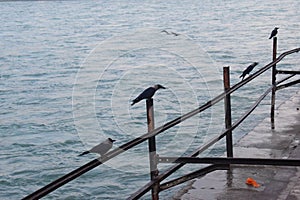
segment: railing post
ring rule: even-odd
[[[272,68],[272,85],[273,87],[271,95],[271,114],[270,112],[271,118],[271,129],[274,129],[275,127],[275,119],[274,121],[275,113],[275,100],[276,84],[276,64],[274,64]],[[276,60],[277,50],[277,37],[273,37],[273,55],[272,60],[274,61]]]
[[[150,174],[151,180],[155,180],[159,173],[157,167],[157,161],[156,156],[157,158],[156,151],[156,145],[155,136],[152,137],[148,139],[149,153],[150,170]],[[148,131],[149,132],[153,130],[154,130],[154,115],[153,100],[152,98],[146,100],[147,117]],[[158,200],[159,198],[159,183],[156,184],[152,186],[152,199],[154,200]]]
[[[225,117],[225,128],[227,129],[231,128],[232,124],[231,113],[231,101],[230,94],[227,94],[224,99]],[[233,157],[233,148],[232,135],[232,131],[229,131],[226,136],[226,143],[227,157]],[[230,88],[230,72],[229,67],[223,67],[223,74],[224,90],[225,92],[229,90]]]

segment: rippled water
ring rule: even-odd
[[[105,138],[112,137],[117,140],[115,148],[146,132],[145,106],[142,102],[130,108],[130,101],[145,88],[156,83],[161,83],[169,89],[158,91],[154,98],[156,127],[204,103],[222,91],[222,67],[231,65],[231,84],[236,84],[243,69],[254,61],[259,62],[258,69],[271,61],[272,41],[267,39],[274,26],[280,27],[278,37],[278,53],[295,48],[300,47],[299,23],[300,19],[300,3],[296,1],[259,1],[243,2],[234,0],[230,1],[146,1],[142,2],[131,0],[127,1],[11,1],[0,3],[0,127],[0,199],[19,199],[93,159],[97,156],[76,157],[79,153],[96,144]],[[47,196],[46,199],[124,199],[148,181],[148,163],[147,147],[143,144],[134,149],[98,168],[91,171]],[[188,152],[222,130],[223,126],[223,106],[221,102],[215,107],[190,120],[160,135],[157,140],[159,154],[173,156]],[[232,96],[233,118],[237,119],[270,84],[270,73],[266,73]],[[269,115],[269,99],[266,99],[254,114],[239,128],[235,131],[235,140],[246,133],[262,119]],[[299,55],[295,54],[287,57],[278,67],[297,70]],[[297,88],[278,92],[277,105],[292,95]],[[223,150],[221,143],[216,150],[207,152],[211,154],[220,154]],[[162,192],[163,199],[172,198],[172,192]],[[162,30],[179,33],[179,36],[165,34]],[[163,165],[159,167],[162,171],[167,166]]]

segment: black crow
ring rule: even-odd
[[[271,38],[276,36],[278,32],[277,30],[280,28],[276,27],[275,27],[273,31],[272,31],[270,36],[269,39],[271,39]]]
[[[140,101],[144,99],[151,99],[152,97],[158,89],[166,89],[166,88],[159,84],[156,84],[158,85],[154,85],[153,87],[150,87],[143,91],[138,97],[133,100],[131,106],[132,106]]]
[[[240,77],[241,79],[242,77],[242,81],[246,75],[249,74],[258,63],[259,62],[255,62],[250,65],[245,69]]]

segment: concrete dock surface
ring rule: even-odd
[[[252,199],[259,200],[300,200],[300,167],[281,166],[279,167],[263,165],[264,166],[252,165],[248,166],[244,165],[233,165],[230,171],[225,170],[215,171],[193,181],[185,188],[174,197],[174,199],[187,200],[248,200]],[[239,140],[234,147],[234,157],[249,158],[287,158],[300,159],[300,92],[287,101],[279,106],[275,111],[275,129],[271,130],[270,118],[267,118],[263,121],[249,133]],[[258,188],[246,184],[247,177],[255,180],[260,185]]]

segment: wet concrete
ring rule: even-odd
[[[285,167],[263,166],[256,166],[234,165],[230,171],[215,171],[199,179],[194,180],[187,186],[183,195],[179,192],[173,199],[192,200],[210,200],[221,199],[219,200],[233,199],[237,200],[241,199],[246,200],[250,199],[263,200],[300,200],[300,167]],[[271,130],[270,119],[268,118],[263,121],[252,131],[242,138],[234,147],[234,157],[265,158],[295,158],[300,159],[300,92],[299,92],[288,101],[279,106],[276,111],[275,124],[275,129]],[[257,189],[244,183],[249,176],[257,181],[260,185]]]

